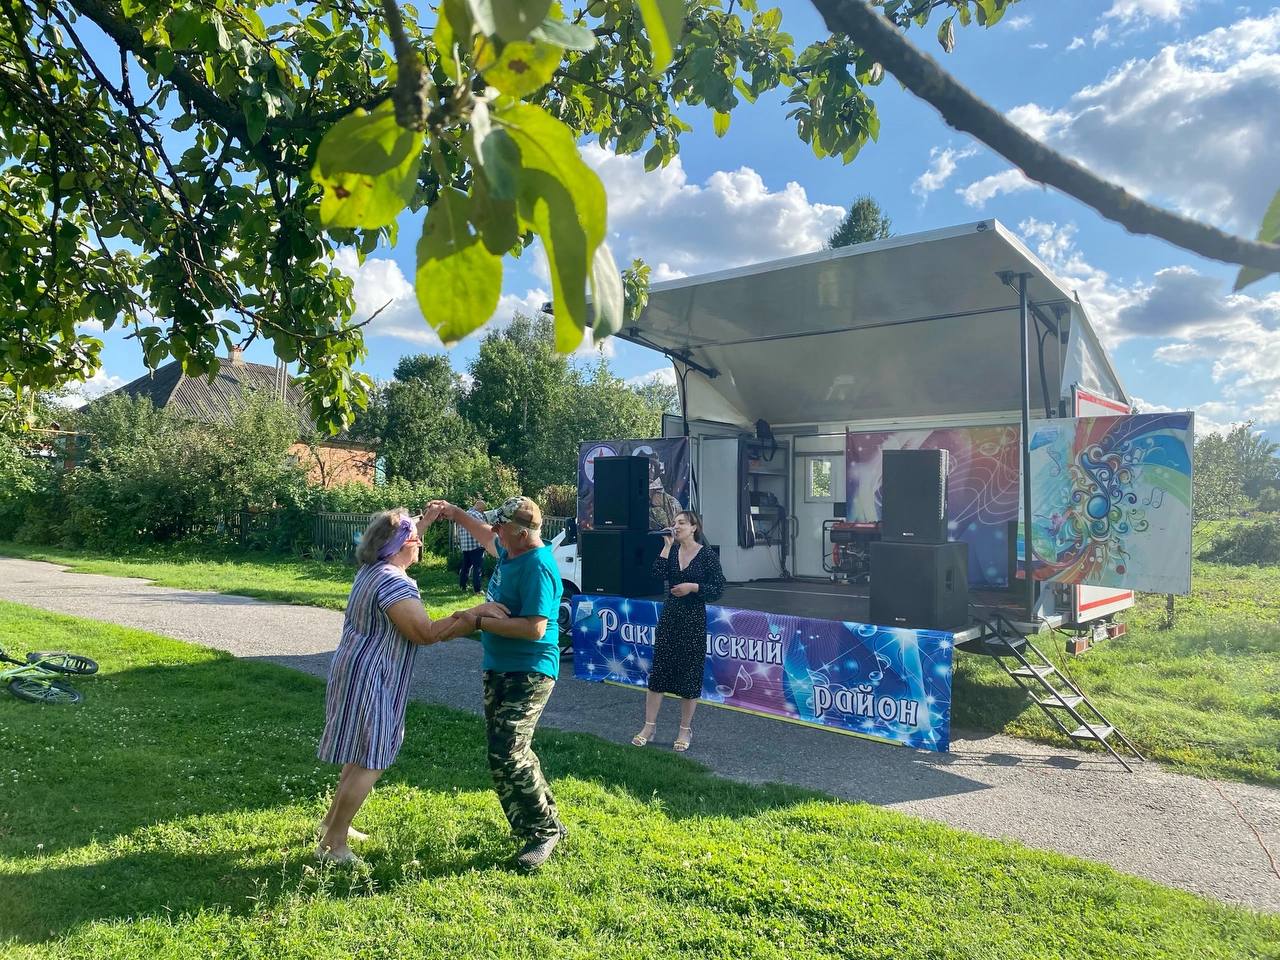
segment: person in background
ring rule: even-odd
[[[655,457],[649,457],[649,481],[648,485],[649,501],[649,516],[648,529],[652,531],[672,529],[680,509],[680,502],[666,491],[663,485],[661,465]]]
[[[510,616],[481,616],[479,622],[483,652],[483,689],[488,758],[497,795],[513,832],[522,845],[514,861],[519,869],[532,870],[541,866],[567,834],[531,743],[536,726],[550,696],[559,672],[558,615],[562,587],[551,549],[541,538],[542,513],[538,505],[528,497],[512,497],[494,512],[490,527],[454,505],[435,500],[427,507],[427,514],[460,523],[498,562],[487,587],[488,602],[509,612]]]
[[[644,727],[631,741],[641,748],[653,739],[664,695],[670,693],[681,698],[681,717],[678,735],[673,744],[675,752],[685,752],[691,744],[693,714],[702,691],[705,661],[707,626],[706,605],[719,599],[725,587],[725,580],[717,554],[706,546],[701,519],[694,511],[680,511],[676,517],[672,536],[664,536],[664,548],[652,567],[654,576],[668,581],[668,591],[656,628],[653,659],[646,698]]]
[[[319,827],[320,841],[315,854],[322,862],[359,863],[347,842],[367,838],[350,825],[375,783],[396,757],[403,741],[408,686],[417,647],[444,641],[473,632],[479,616],[492,624],[507,614],[500,604],[486,603],[433,623],[422,604],[417,583],[405,571],[421,557],[421,532],[430,520],[413,518],[402,508],[377,513],[368,526],[355,552],[359,566],[349,597],[340,642],[331,662],[325,699],[326,721],[317,752],[321,760],[342,765],[339,783],[331,804]]]
[[[459,589],[466,591],[468,575],[470,572],[472,583],[472,592],[480,594],[483,568],[484,548],[461,523],[458,528],[459,542],[461,553],[461,565],[459,571]],[[488,523],[484,512],[486,504],[482,496],[477,494],[473,499],[472,507],[467,511],[467,515],[473,517],[482,523]]]

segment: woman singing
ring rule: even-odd
[[[670,693],[682,698],[679,734],[673,744],[674,751],[685,752],[691,744],[691,721],[702,690],[707,627],[706,604],[715,602],[723,593],[725,582],[717,554],[705,546],[701,520],[693,511],[682,511],[677,514],[672,536],[665,537],[663,551],[654,564],[654,575],[667,581],[670,587],[657,625],[643,729],[631,740],[635,746],[645,746],[653,737],[664,694]]]

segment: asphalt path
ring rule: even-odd
[[[952,731],[952,750],[944,755],[917,751],[704,705],[695,719],[694,747],[685,755],[723,776],[750,783],[781,782],[818,790],[847,801],[871,803],[968,831],[1106,863],[1118,870],[1229,903],[1280,913],[1280,885],[1263,844],[1280,859],[1280,791],[1262,786],[1204,780],[1170,772],[1148,761],[1130,775],[1106,755],[1038,744],[1003,736]],[[258,601],[250,598],[160,587],[143,580],[71,573],[53,564],[0,558],[0,598],[52,611],[129,626],[323,676],[340,635],[342,615],[334,611]],[[642,723],[640,691],[572,679],[568,661],[541,725],[590,734],[626,744]],[[478,713],[480,706],[480,651],[477,643],[461,640],[421,650],[410,693],[415,699]],[[673,703],[664,712],[653,749],[670,749],[678,713]]]

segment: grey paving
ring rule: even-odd
[[[1169,772],[1149,762],[1132,775],[1094,754],[1040,745],[1002,736],[953,733],[952,752],[938,756],[706,706],[696,717],[695,745],[688,755],[723,776],[747,782],[785,782],[820,790],[845,800],[868,802],[991,837],[1006,838],[1108,864],[1120,870],[1226,902],[1268,911],[1280,911],[1280,884],[1247,821],[1280,857],[1280,791],[1253,785],[1210,782]],[[70,573],[52,564],[0,558],[0,598],[53,611],[119,623],[323,676],[340,633],[341,613],[238,597],[158,587],[140,580]],[[558,685],[542,724],[625,742],[640,727],[642,700],[638,691],[567,679]],[[420,700],[476,712],[479,706],[479,648],[473,641],[458,641],[421,651],[412,692]],[[661,720],[658,749],[667,749],[675,732],[676,712],[672,703]]]

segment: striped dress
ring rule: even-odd
[[[403,638],[385,612],[392,604],[405,599],[421,600],[417,584],[401,569],[385,562],[363,566],[357,574],[348,601],[341,641],[330,664],[326,696],[326,721],[317,756],[324,761],[341,764],[353,763],[369,769],[384,770],[392,764],[404,739],[404,717],[416,646]]]

